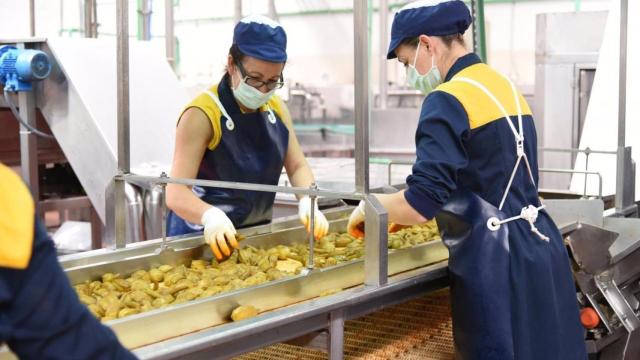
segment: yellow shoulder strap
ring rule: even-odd
[[[449,81],[438,86],[436,90],[448,93],[456,98],[462,105],[467,113],[469,120],[470,128],[474,129],[482,126],[494,121],[504,119],[503,113],[500,110],[487,96],[483,91],[472,85],[467,83],[455,81]],[[511,87],[508,81],[501,75],[485,64],[476,64],[464,69],[454,76],[453,79],[457,77],[464,77],[472,79],[484,85],[497,99],[502,105],[510,116],[517,115],[517,108]],[[522,115],[531,115],[532,113],[526,101],[522,95],[518,93],[520,103],[522,111]]]
[[[209,150],[213,150],[217,147],[221,140],[222,132],[220,121],[221,117],[222,117],[221,112],[217,105],[206,92],[202,92],[185,107],[180,116],[187,110],[191,108],[198,108],[205,114],[211,123],[213,135],[208,145]],[[218,95],[217,84],[208,89],[216,95]]]
[[[32,197],[28,189],[19,177],[10,169],[0,163],[0,267],[4,267],[16,269],[25,269],[28,265],[32,252],[34,232],[35,209]]]

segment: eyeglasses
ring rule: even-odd
[[[266,82],[254,77],[247,75],[246,71],[243,66],[240,62],[236,62],[236,66],[237,65],[243,78],[243,81],[248,85],[257,89],[261,89],[265,85],[269,91],[282,88],[284,86],[283,75],[281,72],[279,80],[271,80]]]

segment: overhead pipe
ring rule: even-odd
[[[388,81],[387,66],[386,49],[388,45],[388,4],[387,0],[380,0],[379,15],[380,49],[379,62],[380,60],[379,73],[379,107],[382,109],[386,109],[387,105],[387,95]]]
[[[238,23],[242,18],[242,0],[235,0],[234,9],[234,23]]]

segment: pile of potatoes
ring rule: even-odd
[[[175,266],[164,265],[146,270],[137,270],[127,278],[111,273],[103,274],[101,280],[89,281],[74,286],[79,298],[97,318],[107,321],[167,306],[261,284],[297,274],[308,264],[308,246],[305,242],[289,246],[281,245],[266,249],[244,246],[222,262],[201,260],[192,260],[188,267],[184,265]],[[323,268],[364,257],[364,241],[345,233],[331,233],[316,242],[314,250],[314,267]],[[438,228],[433,221],[422,225],[411,226],[389,234],[389,249],[402,249],[439,238]]]

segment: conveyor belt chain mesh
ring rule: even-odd
[[[454,354],[448,290],[442,290],[405,303],[384,309],[364,317],[345,322],[344,354],[346,359],[369,359],[374,360],[391,359],[450,360],[454,359]],[[327,358],[327,354],[322,351],[298,346],[283,344],[277,344],[242,356],[237,358],[243,360],[323,360]]]

